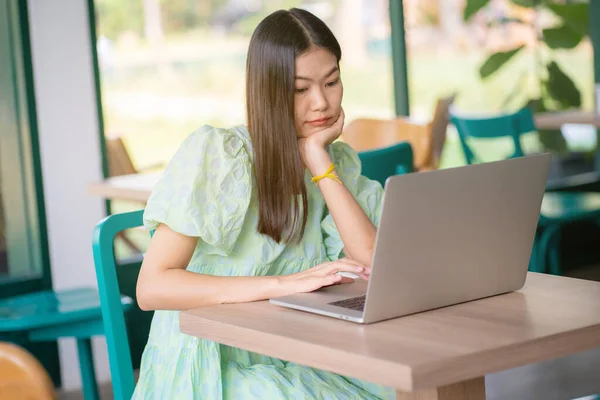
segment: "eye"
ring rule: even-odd
[[[295,92],[299,94],[306,92],[308,90],[305,88],[297,88],[296,87]]]
[[[336,79],[333,81],[327,83],[326,86],[330,87],[336,85],[338,82],[339,84],[339,79],[340,78]]]

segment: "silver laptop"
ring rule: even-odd
[[[386,181],[383,206],[369,282],[357,278],[354,283],[326,287],[310,293],[297,294],[270,299],[273,304],[361,323],[371,323],[518,290],[524,286],[551,159],[550,153],[517,158],[436,171],[415,173],[391,177]]]

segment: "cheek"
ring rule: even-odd
[[[298,117],[303,117],[305,113],[306,105],[306,100],[303,98],[306,96],[297,96],[294,103],[295,103],[294,107],[295,111],[295,116]]]
[[[341,104],[343,95],[343,87],[340,83],[332,92],[329,98],[329,103],[332,108],[336,110],[338,110],[341,108]]]

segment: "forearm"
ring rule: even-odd
[[[319,182],[319,186],[343,243],[345,249],[351,256],[355,260],[367,266],[371,265],[376,235],[376,228],[369,219],[352,194],[346,186],[330,178],[325,178]]]
[[[143,310],[183,310],[218,304],[249,302],[267,299],[287,294],[278,277],[270,276],[254,276],[250,277],[238,276],[228,277],[199,274],[182,269],[169,269],[140,277],[137,290],[138,303]]]

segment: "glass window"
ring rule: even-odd
[[[137,172],[166,163],[187,135],[204,123],[227,127],[245,122],[245,59],[250,36],[261,19],[277,9],[296,7],[305,8],[322,18],[334,32],[342,47],[342,76],[345,92],[343,104],[348,121],[358,117],[373,116],[389,118],[393,116],[393,91],[390,38],[389,5],[388,0],[331,0],[311,1],[289,0],[267,1],[253,0],[216,0],[196,2],[177,0],[167,2],[156,0],[132,1],[96,0],[98,47],[106,139],[122,138]]]
[[[455,107],[462,112],[479,114],[515,111],[525,105],[528,100],[543,96],[546,107],[551,110],[569,107],[592,110],[594,99],[592,46],[586,33],[580,35],[583,39],[575,42],[572,48],[554,48],[571,46],[565,41],[576,40],[578,33],[572,33],[574,21],[568,20],[563,32],[558,36],[548,29],[562,25],[566,20],[555,13],[543,1],[538,8],[521,7],[515,3],[529,3],[505,0],[482,2],[459,0],[404,0],[405,24],[408,59],[408,74],[411,116],[420,119],[430,118],[437,98],[456,93]],[[568,151],[595,150],[597,137],[593,131],[566,127],[563,131]],[[477,144],[483,159],[497,159],[512,153],[512,142],[508,139],[495,141],[486,145],[482,142]],[[445,166],[464,164],[464,160],[454,129],[450,127],[442,161]],[[573,82],[577,91],[581,93],[581,105],[570,100],[561,105],[549,95],[547,88],[542,83],[549,78],[552,73],[553,91],[559,93],[570,93],[568,80]],[[481,77],[482,67],[489,56],[497,52],[508,52],[519,49],[512,57],[505,57],[506,62],[491,62],[499,67],[485,79]],[[524,137],[525,151],[537,151],[543,147],[535,134]],[[472,4],[481,3],[487,4],[465,22],[464,16],[466,3]],[[560,73],[549,67],[552,61],[556,62]],[[587,26],[587,15],[583,15],[582,26]]]
[[[0,48],[7,50],[0,59],[0,119],[2,126],[0,133],[0,284],[11,282],[16,278],[39,278],[42,274],[42,265],[40,231],[38,220],[38,206],[34,180],[33,152],[28,99],[32,92],[26,85],[26,69],[24,60],[26,56],[21,38],[19,10],[15,3],[3,1],[0,5]]]

